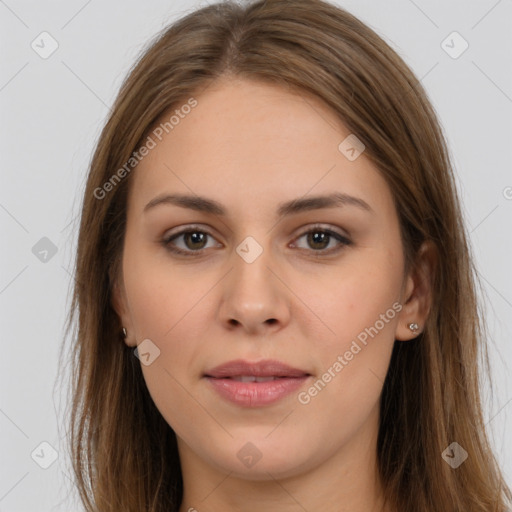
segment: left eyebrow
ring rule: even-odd
[[[326,195],[297,198],[279,205],[277,211],[278,218],[313,210],[328,208],[347,206],[353,206],[370,213],[375,213],[368,203],[360,198],[339,192]],[[152,199],[144,208],[144,212],[159,205],[169,204],[202,212],[222,216],[227,216],[227,211],[223,205],[215,200],[199,196],[176,194],[165,194]]]
[[[300,198],[281,204],[278,209],[278,217],[284,217],[292,214],[296,214],[301,212],[326,208],[330,208],[346,206],[354,206],[367,212],[375,213],[368,203],[362,199],[345,193],[338,192],[322,196],[315,196],[304,198]]]

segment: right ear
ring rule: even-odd
[[[132,321],[129,313],[129,309],[127,305],[127,301],[126,292],[122,283],[120,284],[118,279],[116,279],[113,286],[112,291],[111,302],[112,306],[118,315],[122,326],[127,330],[127,336],[123,339],[127,346],[136,347],[136,339]]]

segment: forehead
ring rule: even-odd
[[[363,152],[356,160],[350,161],[338,146],[351,134],[332,110],[319,99],[306,93],[288,90],[276,85],[238,79],[228,79],[210,85],[205,92],[193,97],[197,103],[192,109],[175,106],[160,119],[163,124],[174,115],[172,126],[161,131],[160,140],[153,136],[156,145],[140,163],[134,172],[130,203],[140,210],[157,194],[174,191],[216,197],[224,203],[237,203],[239,207],[253,200],[255,204],[282,202],[283,198],[295,198],[311,193],[330,193],[334,191],[370,196],[384,207],[391,197],[385,181]]]

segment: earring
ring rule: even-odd
[[[125,327],[124,328],[123,326],[122,331],[124,338],[128,337],[127,336],[127,331]]]
[[[410,323],[408,326],[410,330],[416,333],[419,329],[419,327],[417,323]]]

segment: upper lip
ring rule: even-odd
[[[256,362],[251,362],[239,359],[227,362],[205,372],[205,377],[222,378],[245,376],[266,377],[303,377],[311,374],[303,370],[295,368],[276,360],[263,360]]]

